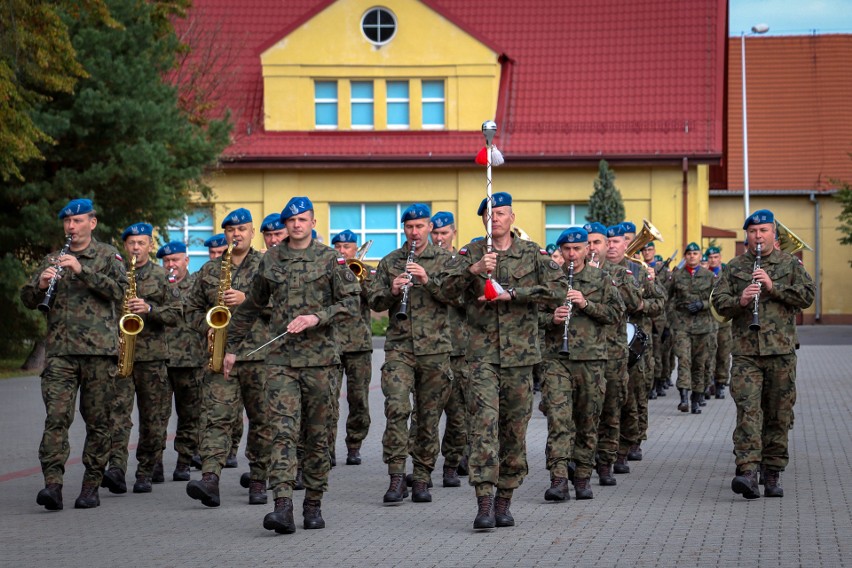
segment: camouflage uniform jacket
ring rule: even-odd
[[[230,325],[227,352],[234,353],[259,347],[262,343],[247,344],[252,335],[247,332],[256,327],[271,301],[272,310],[269,338],[284,332],[291,321],[299,315],[316,315],[319,319],[319,324],[298,334],[285,336],[259,352],[265,354],[266,363],[299,368],[338,365],[340,361],[339,348],[334,327],[359,317],[359,302],[360,287],[355,276],[335,250],[313,240],[308,248],[299,250],[290,249],[287,238],[280,244],[263,255],[257,275],[251,284],[246,300],[235,311]]]
[[[484,294],[486,274],[474,275],[468,270],[486,254],[486,240],[474,242],[460,249],[458,254],[447,262],[442,281],[446,293],[452,297],[463,295],[470,337],[466,353],[468,360],[494,364],[506,367],[531,366],[541,361],[539,337],[538,304],[554,304],[564,300],[567,290],[567,280],[560,268],[544,249],[540,249],[537,244],[514,237],[511,247],[505,251],[498,251],[498,262],[493,276],[505,290],[514,289],[515,299],[510,301],[482,302],[478,298]]]
[[[69,269],[63,269],[63,277],[58,280],[51,309],[47,316],[46,357],[74,355],[118,356],[118,317],[127,283],[125,269],[119,253],[113,246],[92,240],[85,250],[68,253],[77,257],[82,267],[80,274],[75,274]],[[46,290],[40,290],[38,286],[40,274],[51,264],[50,259],[59,255],[57,250],[42,261],[31,281],[21,289],[22,304],[34,310],[44,298]]]
[[[367,288],[375,275],[375,270],[368,267],[366,271],[365,278],[361,284],[360,299],[360,312],[356,318],[347,319],[334,326],[342,353],[351,353],[367,351],[372,351],[372,344],[371,311],[368,300]]]
[[[718,273],[714,273],[714,291],[721,279],[723,269],[725,268],[726,264],[722,263],[719,269]],[[732,324],[730,318],[726,321],[719,321],[714,317],[717,327],[717,331],[722,328],[730,328]],[[715,292],[711,296],[711,303],[714,296]]]
[[[753,301],[742,307],[740,301],[743,290],[751,283],[755,257],[750,251],[736,257],[724,268],[714,295],[714,306],[721,315],[732,318],[733,354],[752,356],[780,355],[793,353],[798,342],[795,321],[795,317],[798,312],[809,307],[814,300],[815,286],[810,276],[797,258],[776,249],[770,255],[762,257],[761,266],[774,283],[770,292],[763,290],[760,296],[758,315],[761,328],[758,332],[748,329],[752,321]]]
[[[183,303],[190,292],[199,273],[189,274],[179,282],[169,285],[169,292],[181,305],[181,317],[176,325],[166,327],[166,340],[169,352],[168,367],[187,367],[191,368],[200,367],[205,364],[206,349],[205,336],[201,335],[196,329],[188,325],[183,315]]]
[[[389,311],[389,322],[384,351],[401,351],[418,355],[450,353],[453,347],[447,331],[449,326],[449,299],[441,288],[436,278],[452,255],[446,251],[429,243],[413,261],[423,267],[430,279],[424,284],[412,279],[408,296],[408,318],[401,321],[394,316],[399,311],[403,295],[394,296],[391,291],[391,283],[399,275],[405,272],[410,244],[406,243],[403,247],[390,253],[381,260],[377,268],[376,275],[368,290],[370,305],[374,311]]]
[[[569,360],[601,360],[607,358],[608,340],[613,330],[613,325],[621,321],[625,307],[617,288],[613,285],[611,277],[602,270],[591,266],[586,266],[579,272],[575,272],[573,280],[573,288],[581,292],[588,303],[582,310],[574,303],[568,330]],[[542,307],[542,324],[546,331],[542,357],[546,359],[557,359],[561,357],[559,353],[562,346],[565,324],[553,324],[553,311],[558,304]],[[563,272],[567,273],[567,263],[562,266]]]
[[[704,334],[716,331],[715,321],[710,312],[709,298],[716,280],[713,271],[697,266],[691,275],[686,267],[674,272],[668,283],[669,296],[671,304],[672,316],[670,320],[672,329],[691,334]],[[688,304],[699,299],[702,303],[701,310],[694,314],[688,310]]]
[[[615,324],[608,327],[608,357],[617,358],[628,356],[628,347],[626,329],[627,313],[635,313],[641,301],[641,291],[631,273],[624,267],[604,259],[599,269],[607,274],[618,291],[622,301],[623,310]]]
[[[222,259],[220,257],[209,261],[198,271],[193,287],[184,302],[184,312],[187,323],[206,338],[210,328],[206,321],[206,315],[209,309],[217,305]],[[237,353],[237,361],[262,361],[266,355],[264,349],[247,358],[244,354],[265,343],[270,338],[268,328],[269,312],[267,311],[255,321],[250,332],[244,336],[244,343],[230,353]],[[231,265],[231,288],[247,294],[253,279],[257,273],[262,259],[265,255],[251,248],[239,266]],[[232,320],[226,333],[231,334]]]
[[[181,309],[178,299],[174,297],[169,289],[166,270],[162,267],[149,261],[135,270],[137,297],[142,299],[152,307],[149,313],[141,315],[144,322],[144,329],[137,335],[134,361],[168,361],[168,345],[166,339],[166,330],[176,326],[181,316]]]
[[[630,271],[636,283],[641,290],[641,296],[644,303],[643,309],[639,312],[628,312],[643,328],[646,333],[650,333],[651,329],[651,319],[662,313],[665,308],[666,298],[666,293],[664,288],[657,280],[651,281],[648,273],[640,264],[623,258],[618,264]]]

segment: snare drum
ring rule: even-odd
[[[648,340],[647,336],[640,327],[630,322],[626,323],[627,332],[628,354],[628,367],[631,368],[640,360],[645,350]]]

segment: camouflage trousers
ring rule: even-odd
[[[737,420],[733,435],[735,461],[739,471],[756,470],[760,464],[772,470],[783,471],[789,462],[788,445],[788,435],[793,419],[793,409],[796,399],[796,373],[797,355],[793,353],[785,355],[765,356],[753,356],[735,355],[733,359],[731,390],[737,409]]]
[[[714,381],[723,385],[727,385],[730,383],[731,369],[731,356],[733,344],[731,325],[720,325],[717,334],[717,346],[713,368],[711,375]]]
[[[441,444],[441,453],[444,458],[444,467],[457,467],[464,455],[468,453],[469,433],[469,420],[466,403],[466,392],[468,388],[469,376],[465,355],[451,357],[450,362],[454,379],[452,383],[449,396],[444,407],[444,412],[446,416],[445,428]]]
[[[647,439],[647,435],[649,414],[649,406],[648,397],[650,389],[653,387],[654,373],[654,359],[653,354],[654,340],[649,337],[649,342],[641,361],[634,366],[634,370],[642,365],[641,374],[637,379],[635,395],[637,399],[636,403],[638,415],[638,423],[639,441]]]
[[[99,485],[108,462],[110,449],[110,418],[113,399],[115,374],[117,369],[115,357],[97,356],[55,356],[48,358],[41,376],[41,390],[46,412],[43,434],[39,448],[39,456],[45,484],[55,483],[62,484],[66,463],[70,453],[68,432],[75,416],[78,391],[80,411],[86,426],[86,436],[81,460],[85,468],[84,483]]]
[[[664,317],[660,321],[656,321],[653,327],[653,367],[654,371],[652,376],[655,382],[665,378],[664,373],[664,353],[666,349],[671,347],[666,345],[667,340],[663,340],[663,336],[666,322]]]
[[[350,449],[359,449],[367,435],[371,421],[369,407],[369,389],[372,376],[372,351],[341,353],[342,369],[345,373],[347,390],[346,397],[349,410],[346,422],[346,447]],[[330,456],[335,456],[334,450],[336,441],[340,410],[340,400],[339,393],[343,380],[342,374],[337,383],[338,396],[333,398],[333,408],[329,418],[329,444]]]
[[[627,356],[626,351],[621,357],[610,357],[605,361],[604,370],[606,385],[598,427],[597,444],[597,457],[600,462],[609,465],[615,463],[619,446],[620,432],[621,410],[627,398],[628,383]]]
[[[634,366],[628,369],[628,380],[626,396],[621,410],[618,453],[623,455],[627,453],[630,447],[641,443],[643,433],[642,424],[647,428],[647,411],[648,407],[646,386],[646,377],[647,369],[644,355]]]
[[[526,432],[532,413],[533,396],[532,387],[532,366],[506,367],[490,363],[472,362],[470,366],[469,398],[467,402],[471,423],[471,448],[469,460],[469,483],[475,487],[477,496],[491,495],[496,484],[497,495],[504,498],[511,498],[514,490],[521,485],[528,472],[526,449]]]
[[[208,414],[205,401],[208,377],[211,373],[206,368],[200,369],[200,383],[199,394],[201,406],[199,410],[198,431],[198,449],[195,454],[200,454],[201,445],[204,434],[207,430]],[[229,456],[237,456],[244,431],[244,408],[241,401],[240,401],[231,426],[231,444],[229,452]]]
[[[416,356],[410,353],[398,351],[386,352],[386,360],[382,367],[381,385],[385,400],[386,427],[383,437],[383,461],[388,465],[388,474],[404,473],[407,454],[411,455],[414,467],[413,478],[419,481],[428,481],[434,468],[439,448],[439,422],[452,387],[453,376],[448,353]],[[414,413],[417,426],[413,444],[409,445],[409,417]],[[410,396],[413,391],[415,402],[413,410]]]
[[[277,365],[267,365],[268,410],[273,432],[271,459],[269,471],[269,486],[275,499],[285,497],[292,499],[297,467],[302,467],[307,499],[320,500],[327,489],[330,466],[328,443],[328,426],[332,405],[341,371],[338,365],[299,368]],[[299,457],[298,445],[304,439],[304,455]]]
[[[590,478],[594,466],[600,415],[605,397],[606,381],[604,377],[605,360],[587,361],[565,360],[547,360],[543,375],[542,396],[547,411],[548,437],[545,451],[547,468],[552,477],[568,478],[568,462],[573,460],[576,465],[576,478]]]
[[[245,361],[235,363],[227,380],[222,373],[207,373],[204,391],[205,408],[207,419],[201,442],[202,471],[219,475],[232,448],[233,424],[238,420],[242,423],[242,407],[244,406],[249,422],[246,450],[246,456],[249,461],[251,480],[266,480],[270,461],[272,434],[268,408],[267,368],[263,362]]]
[[[707,370],[707,361],[711,355],[712,339],[710,333],[702,334],[691,334],[677,330],[674,333],[674,341],[673,348],[678,361],[677,388],[690,390],[694,392],[704,392],[705,386],[705,378]]]
[[[151,477],[156,464],[162,460],[162,455],[166,445],[166,430],[171,411],[171,387],[168,381],[165,361],[135,361],[130,378],[115,377],[115,393],[110,424],[111,436],[111,450],[109,462],[110,467],[116,467],[126,473],[128,465],[128,449],[132,426],[132,417],[135,395],[139,423],[136,456],[138,462],[136,476]]]
[[[203,372],[200,368],[180,367],[167,367],[168,378],[174,397],[174,403],[177,416],[177,425],[174,443],[174,449],[178,455],[177,463],[182,464],[189,464],[193,455],[199,453],[200,439],[200,425],[202,404],[201,385],[203,378]],[[167,425],[171,414],[171,405],[166,410],[165,422]]]

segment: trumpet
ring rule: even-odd
[[[356,252],[355,258],[347,260],[346,263],[350,270],[354,273],[360,284],[365,280],[369,272],[369,268],[363,261],[367,253],[373,242],[373,240],[369,240],[360,247]]]
[[[562,341],[562,345],[559,352],[559,355],[564,358],[568,358],[570,354],[568,340],[569,342],[569,328],[573,310],[573,303],[566,297],[565,303],[564,305],[568,307],[568,312],[564,324]],[[574,267],[574,262],[570,260],[568,268],[568,292],[573,291]]]
[[[752,323],[749,325],[749,329],[753,331],[759,331],[761,328],[759,321],[758,307],[761,294],[759,290],[754,299]],[[762,252],[762,246],[759,242],[756,246],[756,259],[753,268],[753,272],[761,268]],[[757,283],[760,285],[754,278],[751,284]]]
[[[402,299],[399,310],[395,315],[396,321],[404,321],[408,319],[409,297],[409,290],[411,286],[412,275],[406,271],[406,274],[408,278],[408,283],[403,286],[403,292]],[[414,261],[414,255],[417,243],[417,241],[411,241],[410,246],[410,251],[406,262],[406,266]]]
[[[642,258],[634,258],[634,255],[642,249],[651,241],[664,241],[664,240],[659,230],[647,220],[643,218],[643,227],[626,249],[624,257],[640,264],[647,270],[649,266]]]
[[[56,290],[56,285],[61,276],[63,270],[61,266],[59,266],[50,281],[43,300],[37,307],[40,312],[47,313],[51,310],[51,305],[50,305]],[[66,241],[62,248],[57,255],[57,259],[67,254],[70,249],[70,245],[72,241],[72,235],[66,235]]]

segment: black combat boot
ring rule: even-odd
[[[731,487],[736,494],[741,494],[747,499],[756,499],[760,497],[760,494],[758,485],[756,472],[752,470],[743,471],[732,480]]]
[[[573,482],[575,474],[576,469],[576,465],[573,461],[569,461],[567,465],[567,477],[570,482]]]
[[[656,389],[652,386],[653,387],[649,389],[648,395],[648,400],[653,400],[657,399],[657,393]]]
[[[765,469],[763,473],[764,487],[764,496],[769,497],[784,497],[784,492],[781,484],[780,475],[780,471],[768,469]]]
[[[667,396],[665,383],[664,380],[660,379],[655,382],[655,386],[656,390],[658,396],[661,397]]]
[[[701,407],[706,406],[706,401],[713,397],[712,396],[709,392],[709,387],[701,394],[703,395],[698,397],[698,402]]]
[[[404,498],[408,497],[408,493],[403,474],[390,474],[390,483],[389,488],[385,494],[383,500],[384,503],[390,505],[397,505],[402,503]]]
[[[715,398],[718,399],[724,399],[725,397],[725,389],[726,385],[722,383],[716,382],[716,387]]]
[[[310,500],[306,499],[303,503],[303,525],[306,530],[317,529],[325,529],[325,522],[321,514],[321,500]]]
[[[242,474],[241,473],[240,482],[241,487],[246,488],[246,489],[250,488],[251,480],[251,476],[250,472],[246,472]]]
[[[252,505],[267,504],[266,480],[251,480],[249,490],[249,504]]]
[[[40,490],[37,496],[37,504],[51,511],[62,510],[64,506],[63,504],[62,491],[63,484],[50,483],[46,485],[44,489]]]
[[[273,512],[269,513],[264,517],[263,526],[266,530],[273,530],[277,533],[282,534],[290,534],[294,533],[296,529],[294,520],[292,499],[285,497],[275,499],[275,508]]]
[[[627,459],[630,461],[642,461],[643,457],[642,449],[639,444],[635,444],[630,447],[627,454]]]
[[[196,469],[197,470],[201,470],[203,466],[203,462],[198,454],[194,454],[191,458],[191,462],[190,463],[191,467]]]
[[[294,484],[294,490],[300,491],[305,489],[303,478],[303,471],[301,467],[298,467],[296,473]]]
[[[152,483],[164,483],[165,480],[164,475],[164,469],[162,461],[159,461],[154,467],[151,478]]]
[[[510,510],[511,499],[497,496],[494,503],[494,511],[495,525],[498,527],[510,527],[515,525],[515,522]]]
[[[133,493],[152,493],[152,479],[144,475],[137,474],[135,482],[133,486]]]
[[[211,472],[202,473],[202,479],[191,481],[187,484],[186,491],[191,498],[201,501],[204,506],[211,507],[217,507],[220,505],[219,486],[219,476]]]
[[[405,477],[405,484],[408,488],[413,487],[414,480],[413,475],[413,474],[406,474]],[[428,488],[433,488],[433,483],[431,479],[431,475],[430,474],[430,478],[427,483]]]
[[[627,462],[627,455],[617,454],[617,458],[613,468],[614,474],[630,474],[630,468]]]
[[[443,468],[443,487],[460,487],[461,483],[457,470],[459,468],[450,466],[449,467],[445,465]]]
[[[566,501],[570,499],[569,487],[567,478],[559,477],[553,477],[551,480],[551,486],[546,491],[544,497],[546,501],[558,501],[556,502]]]
[[[188,481],[191,479],[190,472],[190,464],[177,463],[173,475],[173,481]]]
[[[226,468],[236,468],[239,466],[237,457],[235,452],[231,452],[227,457],[224,466]]]
[[[100,486],[108,489],[110,493],[119,494],[123,494],[127,492],[127,487],[125,479],[125,472],[117,467],[111,467],[105,472]]]
[[[678,408],[681,412],[689,412],[689,396],[690,390],[682,388],[679,390],[681,398]]]
[[[599,484],[602,486],[614,486],[617,484],[617,480],[613,475],[611,470],[611,466],[608,464],[599,463],[596,467],[597,472],[599,477]]]
[[[584,500],[593,499],[593,493],[590,486],[590,478],[575,478],[573,483],[577,500]]]
[[[74,505],[76,509],[86,509],[98,507],[100,503],[98,492],[98,485],[95,484],[83,483],[80,494],[76,500]]]
[[[361,465],[362,461],[359,448],[349,448],[347,454],[346,465]]]
[[[468,465],[469,463],[468,456],[463,456],[460,461],[459,465],[457,469],[458,475],[463,477],[468,475]]]
[[[489,530],[495,528],[496,522],[494,508],[494,497],[491,495],[477,496],[478,510],[473,526],[474,530]]]
[[[693,392],[691,398],[691,414],[701,414],[700,404],[704,400],[704,395],[701,391],[697,393]]]
[[[432,497],[429,491],[427,482],[415,480],[413,483],[411,496],[413,502],[423,503],[432,501]]]

